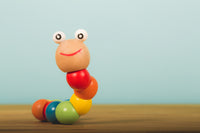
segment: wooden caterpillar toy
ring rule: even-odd
[[[86,31],[82,29],[80,29],[75,32],[75,39],[71,39],[67,40],[65,38],[65,34],[61,31],[54,33],[53,38],[55,43],[59,44],[58,49],[57,47],[55,58],[56,56],[56,63],[60,70],[67,73],[66,79],[70,87],[74,89],[74,93],[69,100],[65,101],[55,100],[51,100],[41,99],[35,102],[32,107],[32,113],[37,120],[44,121],[48,121],[54,123],[68,124],[72,124],[77,121],[80,116],[86,114],[90,110],[92,103],[92,98],[96,95],[98,88],[98,84],[95,78],[91,76],[86,69],[88,66],[90,61],[90,57],[89,50],[83,42],[89,37]]]

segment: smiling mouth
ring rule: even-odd
[[[70,54],[66,54],[61,52],[60,55],[67,56],[71,56],[75,55],[80,52],[81,52],[82,49],[79,49],[79,50],[75,52]]]

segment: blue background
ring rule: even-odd
[[[146,104],[153,103],[160,104],[167,103],[171,104],[179,103],[183,104],[192,103],[200,103],[200,5],[200,1],[170,0],[142,0],[138,1],[126,0],[100,0],[96,1],[90,0],[72,0],[74,1],[60,0],[53,1],[45,0],[15,0],[0,0],[0,104],[30,104],[40,98],[55,99],[61,99],[70,98],[73,93],[72,89],[68,85],[65,78],[65,74],[58,69],[55,62],[55,52],[58,45],[53,42],[52,37],[53,33],[60,30],[65,32],[67,39],[74,38],[74,32],[80,28],[86,29],[89,35],[88,39],[85,43],[89,48],[91,56],[91,61],[88,70],[98,81],[99,85],[98,93],[93,101],[94,103],[111,104]]]

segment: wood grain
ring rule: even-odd
[[[41,122],[37,120],[32,116],[31,111],[31,105],[0,105],[0,132],[46,132],[50,133],[64,132],[70,133],[79,132],[81,133],[108,132],[155,132],[200,132],[200,105],[93,105],[90,112],[82,117],[73,125],[52,124],[48,122]]]

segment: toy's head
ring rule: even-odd
[[[59,68],[64,72],[71,72],[80,70],[85,69],[88,67],[90,60],[90,55],[88,49],[84,43],[83,42],[87,39],[88,35],[86,31],[81,29],[75,32],[75,39],[73,39],[65,40],[65,34],[62,32],[58,32],[54,33],[53,38],[54,42],[60,45],[57,47],[55,58],[56,56],[56,63]]]

